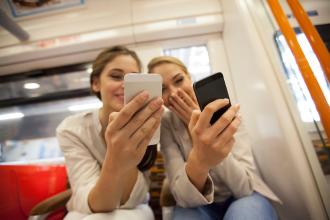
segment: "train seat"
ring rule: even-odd
[[[48,165],[43,164],[39,165],[0,165],[0,173],[1,179],[0,196],[0,219],[13,219],[22,220],[28,218],[33,207],[38,203],[58,193],[66,190],[67,186],[67,177],[66,170],[64,165]],[[62,219],[65,213],[64,212],[58,213],[50,219]]]

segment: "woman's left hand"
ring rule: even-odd
[[[188,125],[191,117],[192,112],[196,109],[200,109],[197,103],[197,101],[194,92],[192,91],[191,90],[189,94],[183,90],[179,88],[176,93],[172,93],[169,98],[169,104],[170,104],[168,108],[173,112],[187,125]]]

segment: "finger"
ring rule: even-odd
[[[177,108],[182,110],[182,112],[188,112],[190,109],[188,105],[184,102],[182,98],[180,98],[177,94],[173,94],[170,98],[170,103],[174,105]]]
[[[195,126],[200,116],[200,113],[202,113],[198,110],[194,110],[192,113],[189,123],[188,127],[190,131],[191,130],[195,127]]]
[[[108,121],[109,124],[114,121],[117,116],[118,116],[118,112],[114,112],[110,113]]]
[[[183,100],[187,105],[192,107],[195,106],[196,103],[194,103],[194,100],[183,90],[179,88],[178,90],[178,94],[181,99],[183,99]]]
[[[240,117],[236,117],[224,130],[216,139],[216,142],[218,142],[220,146],[222,143],[222,145],[230,141],[234,136],[234,135],[237,131],[241,122]]]
[[[147,119],[132,135],[130,139],[133,143],[139,144],[144,138],[148,137],[153,129],[154,125],[157,124],[159,125],[161,118],[162,114],[164,110],[165,109],[161,108],[159,110],[152,114],[152,116]]]
[[[223,159],[224,158],[228,156],[228,155],[232,150],[233,146],[235,142],[235,139],[233,138],[232,137],[229,141],[223,144],[220,144],[216,145],[217,149],[216,149],[219,153]]]
[[[188,122],[190,118],[190,115],[188,120],[188,115],[186,111],[176,102],[175,102],[173,98],[170,100],[170,104],[169,109],[182,119],[183,119]]]
[[[180,107],[180,103],[179,105],[178,102],[176,102],[174,98],[171,98],[169,101],[171,106],[177,111],[175,112],[178,112],[181,117],[186,117],[187,113],[187,111],[183,109],[181,105]]]
[[[154,99],[147,104],[147,106],[135,114],[131,119],[126,125],[123,129],[125,135],[129,137],[130,137],[135,133],[137,129],[139,129],[152,114],[162,108],[163,100],[159,97],[155,99]]]
[[[144,155],[145,152],[147,147],[148,147],[148,145],[154,134],[159,127],[160,123],[160,119],[158,122],[159,123],[155,123],[148,135],[138,144],[137,149],[139,155]]]
[[[186,113],[179,112],[176,108],[171,105],[172,106],[170,106],[167,108],[182,120],[186,123],[188,124],[189,122],[189,120],[187,116],[186,117]]]
[[[148,92],[144,91],[137,95],[123,107],[119,113],[116,118],[111,125],[113,129],[120,129],[125,125],[126,125],[129,120],[130,120],[135,113],[145,105],[149,97],[149,96]]]
[[[216,131],[213,133],[211,133],[212,138],[213,138],[217,136],[231,123],[237,114],[240,108],[239,104],[235,104],[237,105],[232,106],[216,121],[212,126],[212,131]]]
[[[218,99],[212,102],[207,105],[206,106],[201,113],[200,119],[199,120],[196,126],[202,129],[206,128],[210,126],[210,121],[214,113],[218,110],[224,107],[229,104],[229,100],[227,99]]]
[[[198,103],[194,90],[193,92],[193,89],[188,89],[190,90],[187,90],[188,95],[192,98],[195,104],[199,104]]]

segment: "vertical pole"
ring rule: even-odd
[[[287,0],[288,3],[294,15],[312,47],[314,52],[316,55],[319,61],[328,81],[329,83],[330,81],[330,56],[328,51],[325,45],[316,29],[311,22],[307,14],[298,0]]]
[[[297,40],[295,33],[291,27],[287,18],[278,1],[279,0],[267,0],[271,10],[290,48],[294,56],[301,73],[314,102],[319,113],[320,117],[322,123],[328,138],[330,138],[330,108],[320,87],[312,71],[306,58],[305,57],[303,52]]]

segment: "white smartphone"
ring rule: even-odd
[[[148,101],[157,97],[161,97],[162,95],[162,79],[160,75],[159,74],[155,74],[133,73],[129,73],[124,76],[124,103],[127,104],[131,99],[144,90],[148,92],[149,94],[149,99]],[[159,143],[160,137],[160,127],[158,127],[151,140],[148,145],[154,145]]]

